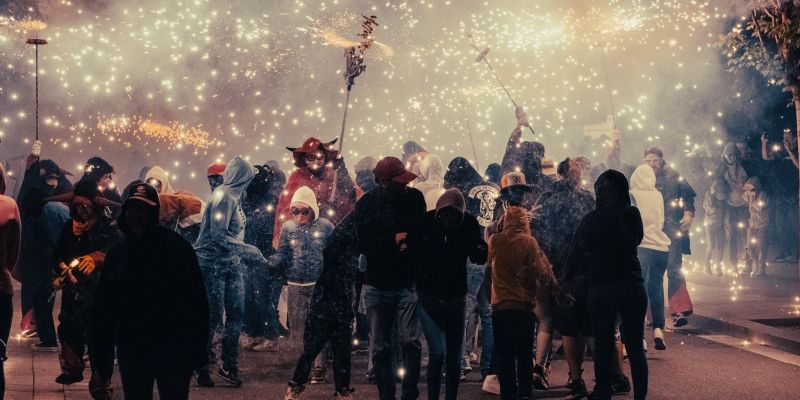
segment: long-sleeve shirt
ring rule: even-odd
[[[679,221],[681,221],[685,212],[695,213],[695,203],[696,193],[689,183],[684,179],[675,171],[666,165],[660,172],[656,174],[656,187],[663,197],[665,213],[664,230],[672,241],[682,238],[688,238],[688,235],[678,234],[681,230]]]

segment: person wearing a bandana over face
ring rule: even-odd
[[[85,179],[77,184],[73,193],[52,197],[49,201],[68,202],[71,219],[65,224],[53,255],[55,277],[52,287],[63,292],[59,317],[58,336],[61,343],[60,357],[62,373],[55,379],[58,384],[70,385],[83,380],[84,363],[83,358],[85,347],[88,343],[91,310],[98,281],[104,264],[106,251],[118,238],[118,233],[104,213],[105,208],[118,208],[119,204],[101,197],[97,183],[90,179]],[[92,363],[92,375],[88,388],[95,399],[108,399],[108,383],[99,376],[96,363]]]
[[[102,158],[98,157],[93,157],[86,161],[84,169],[84,175],[81,177],[80,182],[88,180],[94,181],[97,185],[101,196],[106,199],[121,204],[121,197],[116,188],[113,178],[115,171],[112,165]]]
[[[286,147],[293,153],[294,164],[297,168],[290,176],[279,199],[276,214],[273,237],[273,247],[277,248],[282,224],[291,219],[290,204],[295,191],[302,186],[307,186],[315,193],[320,210],[320,217],[326,218],[335,224],[352,211],[356,201],[355,185],[344,164],[344,159],[340,156],[338,151],[330,148],[335,144],[336,140],[324,144],[319,139],[311,137],[305,141],[301,147],[295,148]],[[331,199],[334,183],[336,183],[335,198]]]
[[[416,256],[419,270],[416,283],[420,305],[420,319],[430,353],[427,376],[428,399],[439,399],[441,385],[442,367],[446,363],[446,399],[453,400],[457,398],[463,352],[465,299],[467,292],[467,259],[476,265],[486,264],[487,249],[482,237],[482,229],[475,217],[466,212],[464,197],[458,189],[450,188],[438,200],[435,210],[429,211],[414,224],[408,236],[408,248]]]
[[[152,399],[154,382],[158,386],[159,398],[175,400],[188,399],[191,370],[205,366],[207,359],[206,345],[209,315],[206,293],[196,255],[190,244],[173,230],[158,225],[159,207],[159,196],[155,188],[146,183],[141,182],[128,187],[118,224],[125,237],[109,249],[98,285],[92,310],[90,357],[103,381],[110,381],[113,370],[115,346],[125,399]],[[170,326],[166,330],[153,329],[160,326]]]
[[[22,313],[20,328],[24,337],[37,333],[40,341],[32,346],[35,351],[58,351],[57,338],[53,319],[52,272],[51,256],[64,224],[69,217],[69,210],[64,204],[43,202],[45,198],[74,191],[73,186],[67,178],[70,173],[62,169],[52,160],[40,159],[41,144],[37,142],[28,158],[28,163],[17,199],[22,220],[22,237],[19,261],[11,274],[22,283],[21,299]]]

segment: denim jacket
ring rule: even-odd
[[[308,225],[299,225],[293,220],[288,220],[281,225],[279,244],[277,251],[274,255],[270,257],[269,264],[271,268],[285,268],[287,280],[292,283],[301,284],[307,284],[314,283],[319,277],[323,264],[323,251],[330,235],[334,228],[333,224],[325,218],[320,218]]]

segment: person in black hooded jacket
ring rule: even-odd
[[[206,348],[209,315],[206,293],[196,255],[191,245],[176,232],[158,225],[159,199],[155,188],[144,182],[130,187],[118,223],[125,237],[108,251],[92,309],[91,340],[91,358],[103,381],[109,381],[113,372],[114,349],[116,345],[125,399],[152,399],[154,381],[161,399],[188,399],[189,387],[192,371],[208,364]],[[154,330],[153,326],[171,326],[170,330]]]
[[[468,160],[462,157],[456,157],[449,163],[447,172],[444,177],[444,189],[456,188],[460,190],[466,202],[466,210],[477,219],[481,226],[485,227],[489,225],[494,221],[495,209],[497,204],[496,200],[499,195],[500,188],[493,183],[486,181],[470,163]]]
[[[561,283],[565,286],[575,286],[575,282],[585,279],[589,287],[587,303],[596,345],[594,359],[596,385],[593,398],[607,400],[611,398],[616,323],[619,315],[622,323],[620,328],[629,358],[634,385],[634,399],[645,399],[647,395],[648,377],[648,368],[643,346],[644,322],[648,301],[637,250],[644,237],[644,228],[639,210],[631,205],[628,181],[621,172],[609,170],[600,175],[594,186],[596,195],[596,208],[581,219],[574,236]]]
[[[303,352],[297,363],[292,379],[288,385],[285,399],[290,400],[297,399],[305,388],[315,360],[326,344],[330,342],[334,360],[335,399],[351,400],[354,389],[350,387],[351,369],[351,350],[352,322],[354,317],[353,300],[358,260],[358,244],[355,215],[351,213],[341,221],[328,238],[328,242],[323,252],[323,267],[315,286],[310,303],[303,339]]]
[[[436,205],[436,210],[429,211],[416,222],[408,237],[408,247],[417,260],[419,270],[416,284],[420,305],[420,319],[427,341],[430,353],[427,376],[428,399],[439,399],[442,363],[447,364],[446,399],[453,400],[457,398],[463,352],[465,300],[467,293],[467,259],[478,265],[486,264],[487,248],[482,238],[482,229],[475,217],[465,212],[465,199],[458,189],[450,188],[440,197]]]

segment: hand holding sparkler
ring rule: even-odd
[[[63,288],[66,280],[69,279],[71,283],[76,284],[77,280],[72,271],[80,265],[80,259],[73,259],[68,266],[64,262],[59,263],[59,267],[62,271],[58,277],[53,281],[52,285],[55,291],[59,290]]]

